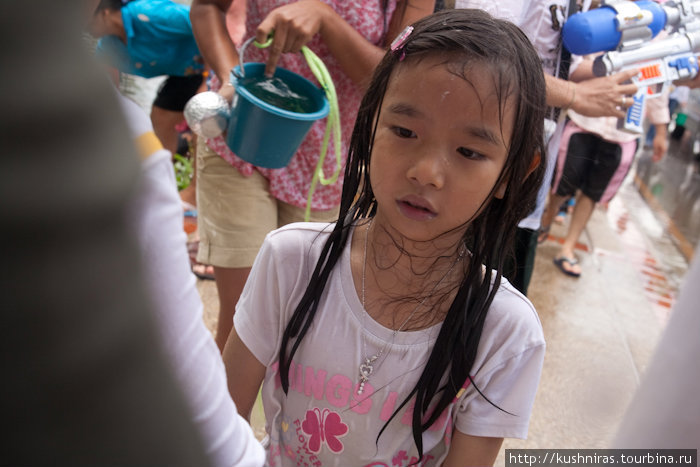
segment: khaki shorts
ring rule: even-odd
[[[279,201],[269,194],[269,181],[256,171],[249,177],[244,176],[205,144],[203,138],[198,138],[197,151],[197,193],[198,227],[200,241],[197,259],[200,263],[229,268],[250,268],[265,237],[270,231],[287,224],[304,220],[305,209]],[[338,208],[327,211],[311,211],[311,222],[333,222],[337,220]]]

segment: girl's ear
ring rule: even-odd
[[[529,167],[525,176],[526,179],[540,164],[541,162],[541,155],[540,150],[536,151]]]
[[[534,156],[528,169],[525,175],[525,179],[538,167],[541,162],[541,158],[540,151],[537,151]],[[503,180],[495,192],[494,197],[498,199],[502,199],[505,195],[506,190],[508,185],[508,180]]]
[[[508,185],[508,181],[504,179],[498,187],[494,194],[494,197],[498,199],[503,199],[504,196]]]

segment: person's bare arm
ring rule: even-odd
[[[226,343],[222,356],[226,369],[229,392],[238,410],[239,414],[249,422],[253,406],[265,374],[266,368],[252,353],[241,340],[233,328]]]
[[[623,71],[610,76],[584,79],[585,71],[577,69],[572,75],[570,81],[563,80],[549,75],[545,75],[547,90],[547,104],[551,106],[566,109],[570,108],[580,114],[591,117],[613,116],[619,118],[623,118],[628,107],[632,105],[632,96],[637,92],[637,86],[631,83],[624,84],[638,72],[634,70]],[[623,107],[623,95],[625,103]]]
[[[233,0],[194,0],[191,5],[190,16],[194,35],[205,62],[210,66],[223,85],[230,82],[230,70],[238,64],[238,54],[226,26],[226,13]],[[229,99],[233,96],[233,88],[228,89],[224,87],[221,92]]]
[[[384,49],[373,45],[340,16],[328,5],[318,0],[302,0],[274,9],[258,27],[256,33],[256,41],[265,42],[274,30],[274,40],[271,46],[266,72],[272,73],[282,53],[297,52],[317,34],[320,34],[322,39],[345,73],[358,85],[366,85],[374,69],[384,55]],[[434,0],[407,0],[408,2],[401,18],[392,20],[388,35],[398,33],[402,28],[418,19],[431,13],[434,6]]]
[[[668,149],[668,143],[667,124],[655,124],[656,131],[655,136],[652,143],[653,150],[652,157],[653,162],[659,162],[665,156]]]
[[[484,466],[493,466],[500,450],[504,438],[492,438],[467,435],[455,429],[453,433],[448,454],[441,467],[461,467]]]
[[[256,41],[263,43],[274,30],[275,39],[270,47],[270,55],[266,70],[268,74],[272,73],[282,53],[297,52],[318,32],[345,73],[357,84],[365,85],[384,53],[384,49],[373,45],[343,19],[329,6],[318,0],[301,0],[275,9],[265,18],[256,31]],[[233,0],[194,0],[191,7],[191,17],[194,34],[205,61],[209,64],[222,83],[228,83],[230,70],[238,64],[238,55],[226,27],[225,14]],[[408,2],[403,9],[396,9],[402,14],[401,18],[393,17],[387,36],[393,38],[403,27],[433,12],[434,0],[404,0]]]
[[[396,11],[392,17],[387,33],[385,46],[388,47],[395,38],[404,28],[420,19],[433,13],[435,6],[435,0],[400,0],[396,7]]]

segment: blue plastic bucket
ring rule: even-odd
[[[300,75],[279,67],[275,70],[275,76],[283,81],[294,93],[310,97],[318,109],[311,113],[298,113],[276,107],[256,97],[239,84],[240,69],[238,65],[232,73],[232,82],[236,89],[236,95],[233,102],[226,141],[228,146],[238,157],[258,167],[275,169],[285,167],[289,162],[311,127],[313,122],[327,116],[329,112],[329,105],[324,92],[313,83]],[[265,68],[264,63],[244,63],[244,77],[255,77],[263,75]]]

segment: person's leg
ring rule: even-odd
[[[222,352],[233,326],[233,317],[235,313],[235,308],[242,292],[250,272],[252,268],[224,268],[214,266],[216,285],[220,304],[215,339],[217,345]]]
[[[154,104],[151,111],[151,121],[156,135],[167,150],[174,154],[177,152],[178,142],[178,132],[175,127],[179,123],[184,119],[183,111],[175,111],[169,110],[159,107]]]
[[[183,110],[186,104],[192,96],[204,89],[204,80],[202,75],[193,75],[189,76],[169,76],[161,85],[152,106],[151,119],[155,133],[161,141],[164,147],[173,153],[177,152],[178,140],[178,132],[175,127],[184,120]]]
[[[555,193],[551,193],[542,217],[541,221],[541,225],[543,228],[543,234],[546,234],[554,219],[563,203],[567,200],[570,195],[566,194],[562,195]],[[540,243],[546,239],[541,237],[537,239]]]
[[[567,215],[573,209],[570,209],[570,203],[573,199],[573,197],[569,197],[566,201],[562,203],[558,211],[553,220],[554,223],[559,224],[563,224],[565,220]]]
[[[557,164],[552,183],[552,189],[540,223],[540,230],[537,241],[541,243],[546,240],[552,223],[564,201],[575,194],[580,183],[581,175],[588,163],[585,154],[581,154],[580,148],[587,142],[589,135],[576,126],[573,122],[569,121],[564,128],[557,155]]]
[[[245,176],[218,155],[200,138],[197,145],[197,176],[198,226],[200,241],[197,262],[214,265],[216,285],[219,295],[219,313],[215,339],[218,346],[222,349],[233,326],[233,318],[236,306],[258,251],[267,233],[277,227],[277,202],[269,193],[267,180],[256,170],[249,176]]]
[[[589,135],[588,142],[582,149],[586,151],[591,164],[587,166],[582,179],[581,194],[576,201],[566,236],[555,263],[566,274],[577,276],[582,273],[574,252],[575,247],[596,205],[599,201],[608,202],[619,185],[631,162],[636,146],[636,142],[623,143],[623,145],[607,141],[595,135]]]
[[[645,138],[644,147],[651,147],[656,134],[656,128],[653,124],[651,125],[650,125]]]
[[[233,317],[235,313],[235,307],[239,299],[251,270],[251,267],[239,268],[214,267],[220,306],[215,341],[222,351],[233,325]],[[277,208],[277,228],[290,223],[303,221],[305,209],[276,200]],[[338,208],[327,211],[311,211],[310,222],[332,222],[337,220]]]
[[[575,258],[574,249],[585,227],[593,212],[595,205],[595,201],[582,193],[577,200],[572,214],[568,230],[562,246],[559,253],[558,258],[565,258],[571,261],[563,261],[561,266],[564,270],[576,275],[580,275],[581,271],[580,265],[575,262]]]

